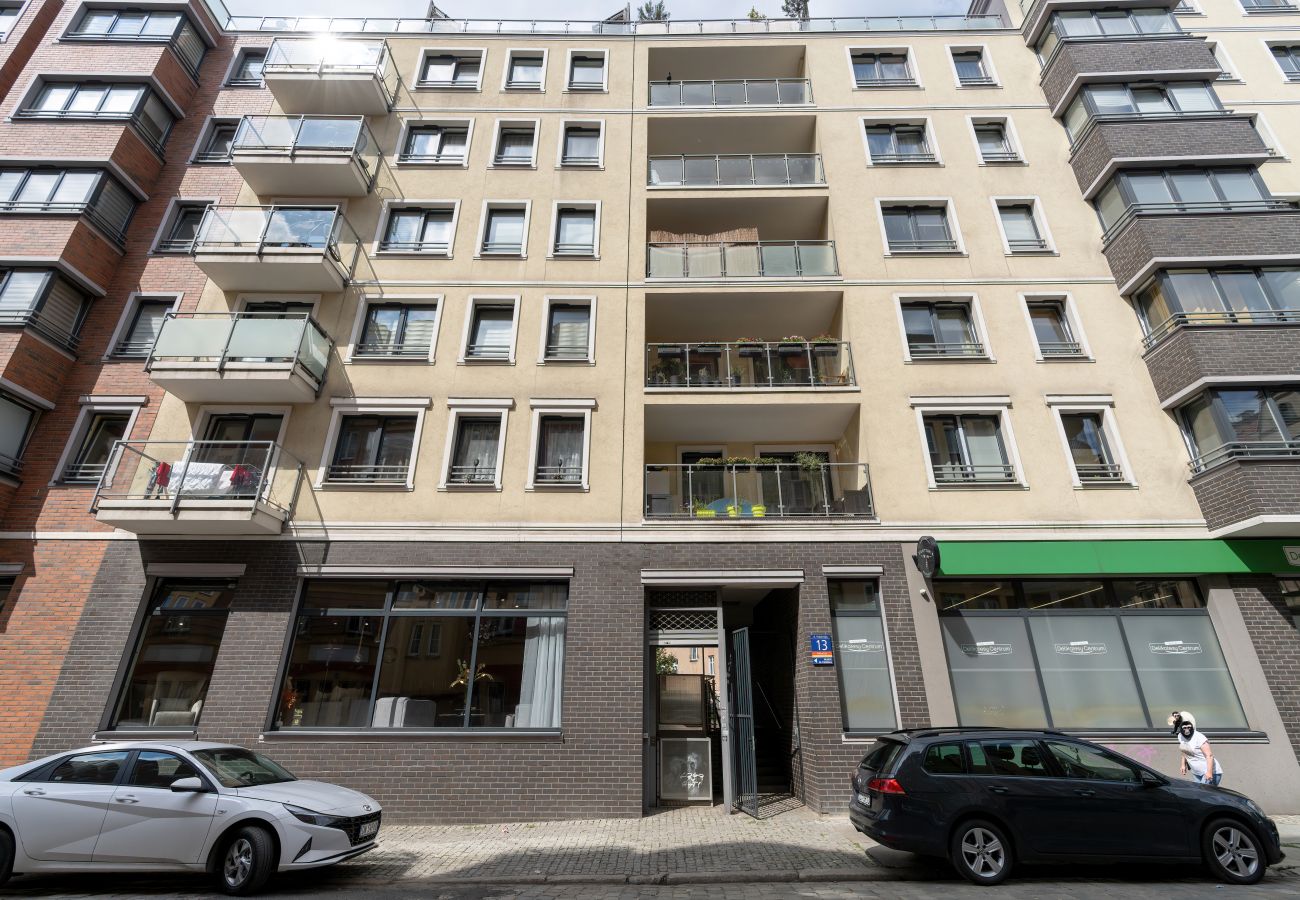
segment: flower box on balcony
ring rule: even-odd
[[[662,346],[657,349],[657,354],[660,358],[671,359],[682,359],[685,355],[685,349],[679,346]]]
[[[700,345],[696,347],[694,352],[700,355],[719,357],[722,355],[723,349],[721,345],[713,344],[708,345]]]
[[[800,356],[806,354],[806,346],[802,344],[792,343],[783,343],[778,345],[777,350],[778,354],[782,356]]]

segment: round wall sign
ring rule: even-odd
[[[917,543],[917,549],[913,559],[918,570],[925,578],[930,579],[936,574],[940,566],[940,550],[936,539],[930,536],[922,536]]]

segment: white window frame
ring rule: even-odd
[[[986,44],[946,44],[945,48],[950,69],[956,89],[963,90],[1001,88],[1002,84],[993,62],[990,47]],[[982,68],[991,80],[989,84],[963,84],[957,71],[954,53],[980,52]]]
[[[1005,256],[1038,256],[1059,255],[1054,239],[1044,213],[1041,197],[1036,196],[990,196],[989,200],[992,206],[999,235]],[[1045,245],[1043,249],[1013,251],[1010,247],[1000,214],[1002,206],[1029,205],[1035,226]]]
[[[589,480],[591,429],[591,414],[597,405],[595,399],[532,399],[530,403],[532,418],[526,491],[588,491],[590,487]],[[542,415],[559,416],[583,420],[583,430],[582,470],[580,484],[535,484],[537,458],[541,435],[541,419]]]
[[[973,144],[976,158],[980,166],[996,166],[1027,165],[1027,159],[1023,147],[1011,116],[1007,115],[967,115],[966,119],[968,124],[968,132]],[[1017,155],[1018,159],[1003,161],[986,161],[983,157],[975,127],[990,124],[1000,124],[1011,148]]]
[[[538,361],[538,365],[595,365],[595,342],[597,297],[593,295],[546,295],[543,299],[543,314],[541,322]],[[550,315],[553,304],[586,305],[589,311],[588,336],[588,347],[586,359],[548,359],[546,355]]]
[[[447,402],[450,412],[438,491],[466,491],[502,490],[502,479],[509,412],[514,408],[514,400],[509,398],[448,398]],[[494,481],[493,485],[475,484],[449,484],[450,467],[454,459],[455,441],[461,417],[487,417],[498,416],[500,421]]]
[[[1212,83],[1244,83],[1244,80],[1222,41],[1210,39],[1205,42],[1224,73]]]
[[[4,32],[0,33],[0,46],[7,42],[10,36],[23,22],[23,18],[29,5],[28,0],[18,0],[18,2],[5,3],[8,8],[16,9],[16,13],[13,19],[13,27]]]
[[[367,294],[362,296],[357,309],[350,338],[343,352],[344,364],[365,364],[378,363],[386,365],[400,363],[433,364],[436,360],[436,353],[445,301],[444,294],[425,294],[397,295]],[[434,305],[435,311],[428,358],[398,357],[370,357],[354,358],[355,349],[362,339],[368,309],[373,305],[396,303],[414,305]]]
[[[886,125],[918,125],[923,127],[926,141],[935,158],[933,162],[911,163],[883,163],[878,165],[889,168],[902,165],[931,166],[944,166],[943,159],[931,116],[927,115],[904,115],[899,116],[871,115],[858,117],[859,132],[863,145],[867,167],[873,167],[877,165],[873,160],[866,130],[870,127]]]
[[[165,233],[169,232],[182,205],[186,207],[204,205],[209,206],[216,205],[221,202],[219,197],[174,197],[169,202],[160,220],[150,245],[149,254],[153,255],[161,252],[170,255],[180,253],[180,251],[159,251],[159,246]]]
[[[474,117],[457,118],[451,117],[435,117],[437,118],[402,119],[393,161],[395,165],[413,168],[429,167],[434,168],[468,168],[473,144],[474,130],[476,121]],[[412,128],[424,125],[443,127],[464,125],[466,129],[466,136],[464,160],[460,163],[450,162],[419,162],[402,160],[402,156]]]
[[[521,299],[520,295],[495,295],[475,294],[468,297],[458,360],[459,365],[514,365],[516,361],[516,350],[518,342]],[[467,354],[468,346],[476,311],[479,306],[503,306],[509,304],[512,309],[512,320],[511,339],[507,359],[474,357]]]
[[[875,210],[883,251],[885,257],[912,258],[924,258],[934,256],[956,257],[968,255],[954,202],[952,197],[876,197],[875,202]],[[892,251],[889,244],[883,213],[884,206],[928,206],[944,209],[947,217],[949,229],[956,243],[956,249],[948,251]]]
[[[561,118],[559,125],[555,168],[559,169],[580,171],[585,170],[605,170],[605,142],[606,132],[604,119],[577,119]],[[564,147],[567,128],[571,126],[584,127],[595,127],[599,130],[598,147],[598,162],[594,165],[564,164]]]
[[[1076,303],[1073,294],[1067,291],[1061,292],[1022,292],[1018,294],[1021,309],[1034,349],[1036,361],[1049,363],[1064,362],[1094,362],[1095,359],[1080,320]],[[1030,314],[1030,305],[1049,302],[1059,303],[1061,307],[1072,336],[1079,343],[1081,354],[1076,356],[1045,357],[1040,347]]]
[[[371,250],[373,256],[380,257],[453,259],[454,255],[461,201],[457,199],[385,199],[380,211]],[[381,246],[389,225],[389,219],[394,208],[408,209],[413,208],[424,210],[451,210],[450,233],[447,252],[428,250],[381,250]]]
[[[492,169],[513,170],[536,169],[537,165],[541,126],[539,118],[501,118],[494,120],[491,146],[489,150],[489,156],[487,168]],[[527,164],[497,164],[498,149],[502,130],[508,128],[521,128],[526,126],[532,127],[533,136],[529,160]]]
[[[1269,160],[1288,161],[1289,158],[1284,148],[1262,113],[1257,112],[1253,113],[1255,130],[1270,153]]]
[[[406,398],[330,398],[331,418],[314,485],[315,489],[358,490],[413,490],[416,464],[419,454],[421,438],[425,415],[432,404],[431,397]],[[333,484],[327,481],[327,474],[335,452],[343,418],[347,416],[371,414],[388,415],[415,415],[416,421],[412,442],[412,449],[404,484]]]
[[[924,85],[914,48],[910,45],[854,45],[845,47],[851,89],[857,91],[892,90],[924,90]],[[853,56],[859,53],[901,53],[906,56],[908,69],[912,76],[912,82],[900,85],[872,86],[859,86],[853,69]]]
[[[990,344],[988,332],[978,295],[971,292],[946,293],[940,292],[909,292],[893,294],[893,301],[905,363],[950,363],[973,362],[984,363],[997,361]],[[923,301],[949,303],[964,303],[968,305],[972,326],[984,351],[983,355],[955,358],[931,357],[913,358],[908,344],[902,308],[904,304]]]
[[[1286,72],[1279,63],[1273,52],[1274,46],[1290,47],[1300,45],[1300,34],[1285,39],[1277,38],[1261,38],[1261,42],[1270,61],[1282,82],[1288,85],[1300,85],[1300,81],[1293,81],[1288,78]]]
[[[1198,0],[1184,0],[1189,8],[1188,10],[1178,11],[1176,7],[1171,11],[1176,15],[1193,16],[1201,16],[1205,15]]]
[[[529,233],[531,225],[531,200],[483,200],[474,254],[474,259],[526,259],[528,254]],[[523,238],[519,254],[509,254],[483,253],[489,214],[493,209],[517,209],[522,208],[524,214],[523,229]]]
[[[1103,488],[1132,488],[1138,486],[1121,439],[1114,411],[1114,398],[1109,395],[1059,395],[1047,394],[1045,399],[1054,420],[1074,489],[1084,490]],[[1062,413],[1093,413],[1101,415],[1104,436],[1115,463],[1121,470],[1121,479],[1114,482],[1082,482],[1072,456],[1062,417]]]
[[[608,93],[609,87],[610,61],[610,51],[606,48],[582,48],[568,48],[566,53],[564,78],[565,82],[564,93],[586,94],[603,93]],[[601,88],[573,88],[571,79],[572,71],[572,60],[575,55],[584,56],[592,56],[599,55],[603,57],[602,76]]]
[[[1008,395],[995,396],[947,397],[910,397],[909,402],[914,411],[921,451],[927,475],[929,490],[934,491],[1009,489],[1028,489],[1010,418],[1011,401]],[[999,428],[1013,473],[1014,482],[981,484],[974,482],[966,482],[940,485],[936,480],[928,449],[928,443],[924,417],[932,414],[973,415],[997,415]]]
[[[421,47],[418,58],[416,76],[412,85],[415,90],[433,91],[470,92],[481,92],[487,63],[488,49],[485,45],[481,47]],[[473,87],[437,86],[421,81],[428,56],[443,55],[468,57],[478,53],[480,63],[478,78]]]
[[[553,200],[547,259],[557,260],[573,259],[586,260],[600,260],[601,212],[602,200],[565,201]],[[591,253],[560,254],[556,252],[559,220],[559,211],[562,206],[566,208],[589,209],[594,210],[593,245]]]
[[[500,90],[504,93],[545,93],[549,62],[549,48],[512,47],[506,50]],[[534,56],[538,54],[542,56],[541,77],[539,87],[519,87],[510,85],[509,81],[513,58],[517,56]]]
[[[231,79],[235,72],[241,67],[241,63],[250,51],[261,51],[264,59],[269,55],[269,44],[259,46],[251,46],[239,47],[233,55],[220,84],[223,89],[258,89],[266,87],[264,77],[260,85],[244,84],[240,83],[232,84]]]
[[[222,163],[199,161],[198,156],[202,147],[206,145],[214,129],[219,125],[234,125],[237,133],[241,120],[240,116],[210,115],[204,121],[197,138],[192,148],[187,161],[188,165],[215,165],[230,164],[231,158]]]
[[[171,297],[172,303],[169,313],[178,311],[184,295],[183,292],[161,292],[133,291],[129,295],[102,357],[102,361],[130,361],[137,358],[131,357],[123,358],[115,355],[115,349],[134,320],[140,303],[146,301],[161,301]]]
[[[55,468],[50,482],[51,486],[66,484],[63,473],[75,453],[79,450],[87,435],[87,430],[94,415],[101,413],[118,412],[128,413],[128,420],[123,439],[130,441],[140,409],[147,402],[147,398],[142,396],[128,396],[88,395],[80,398],[80,409]],[[73,486],[90,487],[87,483],[77,482]]]

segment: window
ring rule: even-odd
[[[1027,253],[1051,251],[1051,245],[1041,232],[1036,212],[1037,203],[994,200],[1007,253]]]
[[[37,409],[29,403],[10,393],[0,390],[0,475],[16,477],[21,473],[23,455],[39,415]]]
[[[597,203],[579,206],[557,206],[553,250],[554,256],[577,256],[590,257],[598,255],[598,235],[599,207]]]
[[[579,361],[586,362],[591,360],[592,336],[592,301],[581,302],[550,300],[547,307],[543,352],[543,362]]]
[[[865,129],[869,158],[872,165],[908,163],[917,164],[938,162],[937,157],[928,140],[927,124],[909,124],[866,124]]]
[[[489,202],[485,207],[485,215],[480,247],[481,255],[524,256],[526,252],[526,236],[528,216],[528,208],[527,204],[515,205],[494,205]]]
[[[469,124],[450,123],[446,124],[419,124],[410,126],[398,160],[400,163],[427,164],[464,165],[467,161],[469,145]]]
[[[261,87],[263,80],[263,68],[267,53],[266,49],[247,48],[240,51],[226,81],[227,86],[234,87]]]
[[[950,53],[957,80],[958,85],[962,87],[984,86],[995,85],[997,82],[986,65],[985,54],[982,49],[954,50]]]
[[[965,760],[962,743],[935,744],[928,747],[924,756],[922,766],[928,773],[937,775],[952,774],[965,774],[966,770]]]
[[[998,414],[934,414],[923,414],[923,423],[933,481],[937,485],[1008,484],[1017,482],[1017,473],[1009,458],[1002,431],[1002,416]]]
[[[1069,778],[1110,781],[1137,784],[1141,782],[1139,771],[1116,756],[1097,747],[1069,742],[1049,740],[1044,742],[1060,770]]]
[[[464,360],[481,360],[501,362],[513,361],[515,320],[517,305],[513,302],[500,303],[488,301],[472,301],[469,331],[464,353]]]
[[[1010,137],[1007,124],[999,121],[973,122],[973,128],[982,163],[986,164],[1022,162],[1021,157]]]
[[[69,784],[100,785],[110,786],[115,784],[129,755],[129,751],[104,751],[79,754],[65,759],[54,768],[44,780],[51,782]]]
[[[1027,310],[1039,356],[1043,359],[1076,358],[1086,355],[1081,342],[1075,338],[1064,299],[1027,300]]]
[[[225,629],[234,587],[231,583],[164,581],[158,585],[148,605],[144,621],[116,707],[110,721],[110,728],[194,728],[199,721]]]
[[[191,75],[195,75],[207,49],[207,45],[188,18],[180,12],[171,10],[126,10],[95,7],[86,9],[75,25],[64,35],[64,39],[103,41],[166,42],[181,60]]]
[[[214,120],[210,121],[198,144],[193,161],[199,163],[230,163],[231,153],[238,126],[238,121]]]
[[[500,490],[501,449],[504,437],[504,412],[477,414],[453,410],[450,455],[446,473],[445,486],[493,487]]]
[[[1203,213],[1268,207],[1271,196],[1255,169],[1246,167],[1235,168],[1147,170],[1123,171],[1115,175],[1099,194],[1094,204],[1104,228],[1114,229],[1134,209],[1150,214],[1161,213]]]
[[[431,359],[438,326],[438,308],[437,304],[419,305],[396,303],[371,303],[365,309],[361,334],[352,354],[354,358],[375,358],[390,357]]]
[[[1278,159],[1285,159],[1287,155],[1261,113],[1256,113],[1253,117],[1252,124],[1256,133],[1264,145],[1269,156]]]
[[[124,240],[127,227],[137,207],[137,199],[114,177],[102,170],[41,168],[25,169],[0,169],[0,211],[24,214],[39,213],[83,215],[113,241],[119,244]]]
[[[1216,78],[1216,82],[1241,82],[1240,78],[1235,74],[1235,69],[1225,49],[1221,43],[1207,42],[1207,45],[1212,52],[1216,62],[1222,71]]]
[[[1232,459],[1255,457],[1300,457],[1300,386],[1273,387],[1214,388],[1207,390],[1179,408],[1178,414],[1193,460],[1193,470],[1199,472]]]
[[[79,333],[91,301],[83,292],[54,271],[45,269],[0,269],[0,327],[21,327],[31,329],[68,350],[76,350]]]
[[[141,297],[130,311],[130,317],[112,350],[112,356],[116,358],[147,358],[162,327],[166,314],[174,309],[175,301],[171,298],[155,300]]]
[[[827,585],[832,616],[833,641],[836,651],[843,728],[847,732],[887,732],[897,727],[890,664],[878,585],[874,580],[851,581],[829,580]]]
[[[606,53],[602,51],[571,51],[569,58],[568,91],[602,91],[606,89]]]
[[[1124,730],[1164,729],[1167,712],[1179,705],[1178,697],[1196,695],[1198,724],[1204,729],[1244,728],[1247,724],[1204,602],[1192,580],[1153,577],[1118,580],[1059,579],[1036,581],[935,581],[933,589],[950,670],[959,723],[964,726]]]
[[[13,4],[8,3],[0,5],[0,40],[5,39],[16,24],[20,14],[24,7],[22,3]]]
[[[286,666],[283,691],[275,717],[275,728],[436,729],[558,729],[561,724],[561,699],[568,586],[565,582],[483,581],[362,582],[313,580],[306,583]],[[438,653],[418,654],[417,634],[438,635]]]
[[[971,762],[970,773],[974,775],[989,775],[1023,777],[1046,777],[1051,775],[1038,744],[1032,740],[979,741],[966,743]]]
[[[1075,410],[1058,410],[1063,435],[1077,482],[1081,484],[1114,484],[1126,481],[1124,469],[1118,462],[1108,438],[1105,413],[1100,410],[1079,411]]]
[[[1205,82],[1177,82],[1136,86],[1124,84],[1085,85],[1063,114],[1063,121],[1071,139],[1075,141],[1094,116],[1162,116],[1221,112],[1222,108],[1212,88]]]
[[[1286,80],[1292,82],[1300,82],[1300,45],[1282,46],[1274,45],[1270,49]]]
[[[947,207],[932,205],[903,206],[882,204],[881,210],[888,253],[940,253],[959,252],[959,245],[949,225]]]
[[[1244,11],[1248,14],[1271,13],[1291,13],[1297,10],[1296,5],[1288,0],[1241,0]]]
[[[507,56],[507,61],[504,88],[510,90],[542,91],[544,87],[544,79],[547,50],[509,50]]]
[[[1061,40],[1072,38],[1097,38],[1114,36],[1179,33],[1183,30],[1167,8],[1137,8],[1135,9],[1067,10],[1054,13],[1036,48],[1040,60],[1045,63]]]
[[[493,166],[531,166],[535,164],[537,130],[537,123],[498,123],[497,139],[493,159]]]
[[[168,790],[175,781],[186,778],[200,778],[199,773],[191,764],[170,753],[158,751],[140,750],[125,784],[132,787]]]
[[[126,439],[133,416],[129,411],[90,411],[78,432],[74,433],[76,448],[62,468],[61,480],[66,483],[98,483],[107,465],[115,442]]]
[[[603,125],[599,123],[566,123],[562,131],[560,165],[564,167],[594,167],[602,165]]]
[[[530,487],[586,487],[586,449],[588,436],[589,412],[585,411],[577,413],[536,411],[536,440]]]
[[[1135,299],[1140,319],[1148,335],[1148,343],[1158,340],[1176,327],[1202,325],[1241,325],[1300,322],[1300,268],[1268,267],[1232,269],[1166,269],[1157,274],[1154,280],[1138,292]]]
[[[400,252],[450,256],[452,247],[456,209],[452,206],[413,207],[395,206],[389,208],[386,226],[378,248],[379,252]]]
[[[920,301],[901,302],[901,313],[908,356],[912,359],[943,358],[986,358],[986,349],[980,340],[973,321],[971,305],[968,301]]]
[[[174,204],[161,227],[154,251],[161,253],[190,253],[193,249],[195,240],[202,221],[209,206],[208,202],[191,202],[181,201]]]
[[[1294,579],[1279,579],[1279,586],[1284,603],[1292,618],[1293,623],[1300,631],[1300,580]]]
[[[155,152],[161,152],[175,120],[174,115],[152,90],[140,83],[60,82],[43,82],[15,115],[20,118],[104,119],[128,121]]]
[[[345,415],[341,418],[335,442],[334,453],[324,483],[369,484],[406,484],[409,478],[417,429],[417,415]]]
[[[479,90],[481,83],[483,54],[482,50],[457,52],[435,51],[425,51],[422,63],[420,76],[416,87],[463,90]]]
[[[917,86],[917,81],[909,64],[909,53],[905,50],[900,52],[851,52],[851,61],[856,87],[863,88]]]

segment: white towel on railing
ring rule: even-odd
[[[173,464],[174,477],[183,477],[183,482],[179,489],[182,493],[207,493],[214,494],[229,491],[229,467],[222,463],[186,461],[182,460]]]

